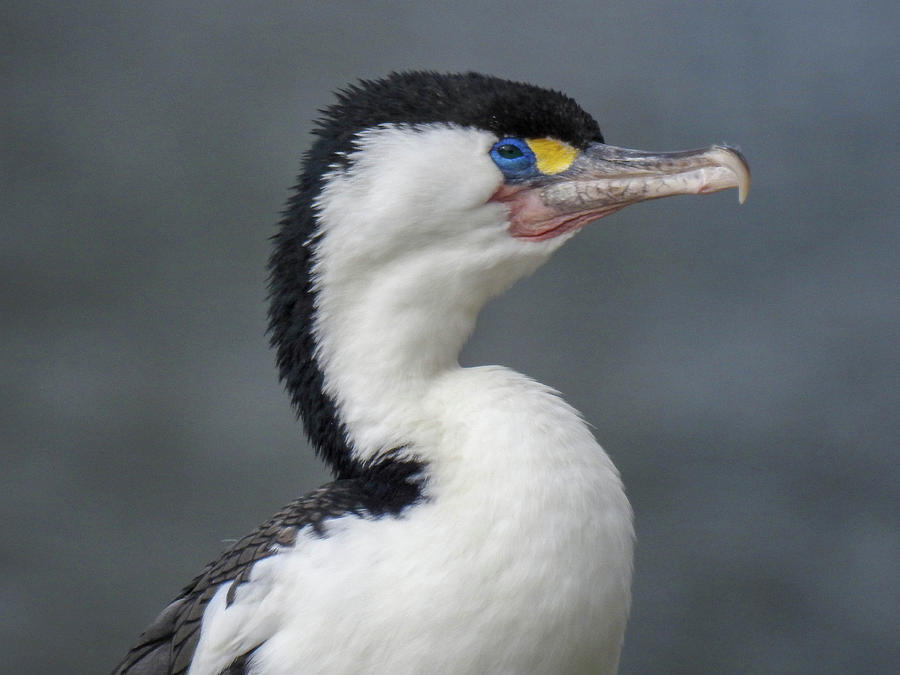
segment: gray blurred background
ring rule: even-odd
[[[587,228],[543,269],[488,306],[463,357],[465,364],[503,363],[558,388],[596,427],[596,434],[622,471],[636,514],[638,538],[633,612],[622,663],[622,673],[886,673],[900,663],[900,355],[899,205],[900,4],[885,2],[520,2],[463,2],[4,3],[2,30],[2,192],[0,200],[0,427],[3,523],[0,556],[0,648],[7,673],[102,672],[109,669],[157,612],[228,540],[241,536],[289,500],[328,479],[307,447],[277,379],[265,332],[265,266],[275,222],[309,141],[310,121],[338,85],[398,69],[478,70],[565,90],[598,118],[609,143],[654,150],[683,149],[724,141],[742,146],[755,174],[749,201],[739,209],[735,192],[641,204]]]

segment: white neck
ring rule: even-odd
[[[351,276],[338,281],[322,263],[317,269],[323,282],[318,298],[316,321],[319,349],[317,356],[324,372],[326,392],[337,402],[342,419],[352,438],[352,446],[360,459],[366,460],[411,441],[411,426],[421,423],[421,402],[431,384],[443,373],[458,368],[458,354],[473,329],[479,311],[485,302],[514,281],[505,274],[497,274],[494,287],[487,287],[478,277],[478,266],[461,274],[459,260],[453,251],[446,251],[443,256],[421,256],[397,261],[388,274],[383,269],[375,281]]]
[[[506,206],[489,201],[502,180],[486,153],[495,139],[490,134],[446,127],[415,130],[417,143],[409,143],[409,128],[383,127],[366,133],[349,169],[331,173],[317,205],[320,227],[314,247],[314,285],[317,291],[315,327],[318,360],[324,375],[326,392],[336,403],[357,458],[364,461],[411,442],[416,427],[424,422],[420,401],[439,374],[457,368],[458,353],[473,329],[477,314],[486,301],[538,267],[562,242],[523,242],[509,236]],[[438,154],[444,159],[437,167],[429,166],[435,189],[422,190],[423,159]],[[460,166],[470,168],[465,175],[455,173]]]

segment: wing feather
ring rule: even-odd
[[[114,670],[113,675],[182,675],[189,670],[199,640],[204,613],[209,603],[223,584],[230,583],[226,596],[226,607],[235,602],[237,589],[249,580],[255,563],[277,554],[283,548],[293,546],[300,532],[307,528],[314,536],[327,537],[327,521],[340,516],[378,517],[397,514],[422,499],[423,465],[416,461],[389,456],[355,477],[336,480],[290,503],[253,532],[231,545],[215,560],[209,563],[154,620]],[[243,654],[235,654],[233,662],[223,673],[234,674],[246,672],[257,645]]]

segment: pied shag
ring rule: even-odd
[[[504,367],[460,368],[457,357],[484,303],[536,268],[587,223],[642,200],[737,187],[742,202],[749,187],[749,169],[737,150],[723,146],[673,153],[648,153],[606,145],[595,120],[560,92],[477,74],[409,72],[351,85],[324,111],[274,242],[270,265],[270,331],[280,373],[311,443],[336,476],[334,481],[296,500],[205,568],[145,631],[115,673],[225,673],[615,673],[630,605],[633,536],[632,513],[617,471],[579,414],[553,390]]]

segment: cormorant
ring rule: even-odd
[[[485,302],[531,272],[586,224],[642,200],[737,187],[742,202],[750,184],[748,165],[736,150],[723,146],[661,155],[607,146],[595,120],[560,92],[477,74],[406,72],[349,86],[324,110],[275,239],[270,265],[270,331],[280,373],[311,443],[336,479],[291,503],[256,531],[234,544],[197,576],[147,629],[114,672],[134,674],[301,673],[615,673],[630,605],[633,535],[632,514],[617,471],[580,416],[551,389],[504,367],[461,368],[456,358]]]

